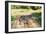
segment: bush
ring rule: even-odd
[[[41,26],[41,12],[39,13],[32,13],[32,17],[33,17],[37,18],[34,20],[38,21],[38,22]]]
[[[15,16],[11,16],[11,21],[13,21],[17,18]]]

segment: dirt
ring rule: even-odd
[[[16,28],[35,28],[40,27],[40,25],[37,21],[32,19],[28,19],[28,21],[27,22],[22,20],[20,23],[19,19],[20,18],[16,19],[18,20],[12,21],[11,28],[15,29]]]

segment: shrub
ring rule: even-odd
[[[38,21],[38,22],[41,26],[41,12],[39,13],[32,13],[32,17],[33,17],[37,18],[34,20]]]
[[[11,16],[11,21],[13,21],[17,18],[15,16]]]

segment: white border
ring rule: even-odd
[[[32,4],[20,3],[9,3],[8,6],[9,4],[8,9],[9,14],[7,15],[9,15],[8,18],[8,30],[9,32],[20,31],[25,31],[32,30],[30,31],[35,30],[43,30],[44,26],[44,16],[43,18],[44,14],[44,9],[43,8],[45,7],[41,4]],[[41,9],[42,13],[42,27],[38,28],[32,28],[20,29],[11,29],[11,11],[10,13],[11,9],[11,5],[20,5],[31,6],[42,6],[42,11]]]

